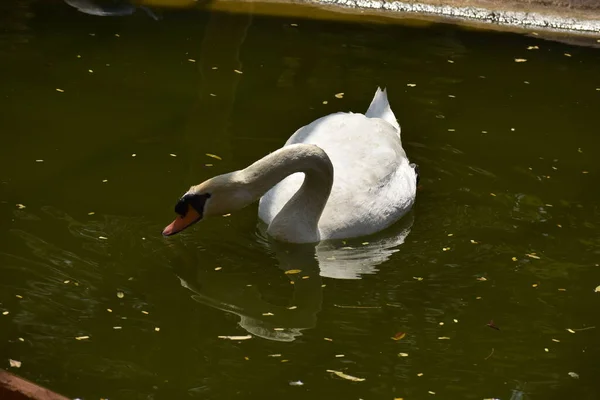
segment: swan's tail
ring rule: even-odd
[[[401,130],[399,125],[394,114],[391,109],[387,96],[386,89],[380,90],[382,89],[378,87],[373,99],[365,115],[371,118],[380,118],[386,121],[396,128],[396,129],[400,135]]]

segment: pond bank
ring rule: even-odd
[[[386,1],[378,0],[262,0],[258,2],[251,0],[220,0],[210,5],[215,8],[225,8],[232,12],[236,10],[230,4],[251,3],[264,5],[277,4],[310,5],[347,14],[366,14],[383,16],[389,18],[430,20],[454,23],[488,29],[513,30],[532,30],[590,36],[600,38],[600,2],[589,0],[529,0],[526,4],[517,1],[457,0],[442,1],[438,0],[401,1],[391,0]],[[170,0],[148,0],[152,3],[168,3]]]

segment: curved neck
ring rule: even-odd
[[[332,188],[334,175],[333,166],[328,156],[322,149],[315,145],[305,144],[292,144],[284,147],[266,156],[240,172],[240,177],[247,187],[253,197],[257,199],[282,180],[293,173],[301,172],[305,174],[304,182],[300,188],[275,217],[271,222],[268,229],[270,235],[280,240],[299,243],[320,241],[318,223]]]

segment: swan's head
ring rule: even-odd
[[[175,211],[178,215],[176,219],[162,231],[163,236],[173,235],[204,219],[213,216],[223,215],[240,209],[251,203],[253,198],[242,183],[236,179],[235,173],[231,173],[218,176],[210,179],[198,185],[191,187],[179,200],[175,206]]]

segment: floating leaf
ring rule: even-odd
[[[234,70],[235,73],[239,74],[243,74],[243,72],[239,70]]]
[[[514,61],[518,63],[526,62],[528,60],[520,58],[516,58]]]
[[[274,314],[270,312],[265,312],[267,313],[262,313],[263,316],[274,316]]]
[[[397,332],[392,338],[392,339],[397,341],[403,339],[406,335],[406,333],[404,332]]]
[[[22,361],[12,360],[14,359],[9,359],[9,361],[10,367],[15,368],[20,368],[22,363],[20,362]]]
[[[26,206],[22,204],[16,204],[16,205],[18,209],[22,209],[26,208]]]
[[[124,294],[122,291],[117,291],[117,297],[121,299],[124,298],[125,295]]]
[[[450,340],[450,337],[442,336],[443,337],[438,337],[439,340]]]
[[[534,259],[538,259],[539,261],[540,257],[535,254],[537,253],[532,253],[530,254],[526,254],[526,256],[531,258]]]
[[[223,159],[219,156],[214,154],[208,153],[206,153],[206,156],[219,160],[221,160]]]
[[[197,60],[193,59],[189,58],[191,59],[186,60],[192,63],[195,63],[196,61]]]
[[[419,277],[413,277],[413,279],[420,281],[421,281],[425,278]]]
[[[410,355],[407,353],[398,353],[398,356],[401,357],[407,357]]]
[[[566,330],[569,332],[574,334],[575,333],[576,333],[573,329],[567,328]]]
[[[300,269],[292,269],[290,270],[285,271],[285,274],[297,274],[303,271],[299,270]]]
[[[416,87],[416,84],[412,83],[408,83],[407,86],[410,87]]]
[[[579,379],[579,375],[577,373],[573,372],[568,372],[568,375],[571,377],[575,379]]]
[[[417,376],[420,377],[424,375],[423,373],[418,373]]]
[[[5,311],[1,313],[3,314],[1,315],[5,315],[5,316],[9,314],[9,311]]]
[[[289,384],[291,386],[301,386],[305,384],[301,381],[299,380],[297,381],[290,381]]]
[[[487,281],[487,278],[483,277],[478,277],[477,280],[480,281]]]
[[[326,371],[334,374],[344,379],[356,382],[361,382],[366,380],[364,378],[360,378],[346,374],[340,371],[332,370],[326,370]]]
[[[492,320],[486,325],[489,327],[496,330],[500,330],[500,328],[499,327],[495,325],[493,320]]]
[[[243,340],[247,340],[252,338],[252,336],[251,335],[248,335],[244,336],[218,336],[218,338],[222,339],[238,341]]]
[[[331,342],[333,342],[333,339],[325,337],[324,340]]]
[[[341,93],[339,93],[335,94],[335,97],[339,99],[343,98],[344,94],[342,91]]]
[[[536,50],[540,48],[537,46],[529,46],[528,45],[527,50]]]
[[[596,293],[600,293],[600,286],[597,286],[594,291]]]
[[[159,327],[155,327],[154,329],[157,333],[158,331],[159,333],[160,329]]]
[[[79,337],[75,337],[75,339],[80,341],[82,340],[86,340],[90,338],[90,336],[77,336]]]
[[[59,88],[56,88],[56,91],[62,93],[64,92],[64,90]]]

